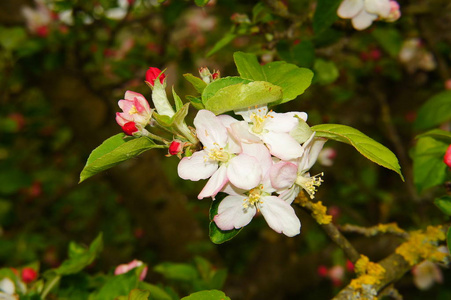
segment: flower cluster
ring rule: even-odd
[[[401,16],[399,4],[395,1],[391,0],[344,0],[340,5],[337,12],[338,16],[345,19],[352,19],[353,27],[358,30],[363,30],[371,26],[372,22],[379,19],[389,22],[394,22]]]
[[[269,226],[277,232],[290,236],[299,235],[301,225],[291,204],[302,188],[313,198],[317,187],[321,184],[322,180],[319,175],[311,177],[308,171],[315,162],[324,144],[325,139],[315,137],[315,133],[311,133],[301,145],[290,133],[303,121],[304,125],[308,115],[302,112],[276,113],[263,106],[236,111],[235,114],[242,116],[243,120],[238,120],[228,115],[217,115],[207,110],[200,110],[194,120],[197,136],[204,148],[182,159],[178,166],[178,173],[181,178],[194,181],[209,179],[197,198],[201,199],[210,197],[214,198],[220,191],[229,194],[220,203],[214,221],[221,230],[238,229],[247,225],[257,213],[261,212]]]

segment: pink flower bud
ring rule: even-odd
[[[220,77],[220,71],[214,71],[214,73],[212,75],[212,79],[213,81],[219,79]]]
[[[122,264],[116,267],[114,274],[117,275],[123,274],[129,272],[129,271],[142,265],[143,263],[144,262],[134,259],[136,260],[134,260],[127,264]],[[140,280],[142,281],[146,277],[148,269],[147,265],[143,270],[140,275]]]
[[[175,140],[173,141],[172,141],[169,147],[169,154],[172,155],[176,155],[182,152],[184,143],[179,140]]]
[[[354,264],[349,260],[347,260],[346,263],[346,268],[348,272],[354,272]]]
[[[160,82],[162,85],[166,76],[160,69],[154,67],[150,67],[148,71],[147,69],[146,76],[146,81],[150,83],[153,87],[155,82],[155,81],[160,74],[159,80],[160,78]]]
[[[400,8],[399,4],[395,1],[390,1],[390,11],[388,17],[384,19],[388,22],[393,22],[399,19],[401,15]]]
[[[132,136],[133,134],[134,133],[138,131],[138,129],[135,122],[126,122],[122,127],[123,131],[128,135]]]
[[[447,166],[451,168],[451,146],[450,144],[444,156],[444,162]]]
[[[33,268],[27,267],[23,269],[22,268],[21,277],[22,281],[26,283],[29,283],[37,279],[37,273]]]

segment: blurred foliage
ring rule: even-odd
[[[248,1],[64,0],[46,1],[47,7],[29,0],[0,1],[0,264],[0,278],[14,278],[18,292],[26,299],[38,299],[48,287],[48,299],[114,299],[177,299],[202,290],[221,290],[232,299],[325,299],[333,297],[354,276],[350,270],[339,284],[317,274],[318,266],[344,266],[344,255],[302,209],[296,211],[302,222],[302,234],[294,239],[280,236],[268,229],[262,218],[258,218],[231,241],[220,245],[213,245],[208,238],[209,201],[195,201],[203,182],[185,182],[177,177],[177,157],[165,158],[162,150],[155,149],[79,184],[79,175],[92,149],[121,130],[113,120],[118,101],[127,89],[150,95],[143,76],[150,65],[166,70],[168,83],[186,103],[185,95],[195,95],[196,89],[181,76],[206,65],[226,76],[238,75],[233,62],[233,52],[254,53],[262,65],[281,60],[314,70],[313,84],[297,100],[278,106],[279,111],[307,111],[309,124],[332,123],[352,126],[393,150],[399,158],[405,183],[393,172],[373,165],[349,146],[330,141],[326,145],[333,149],[332,165],[315,166],[311,173],[325,171],[324,182],[316,195],[328,208],[338,226],[348,223],[369,227],[379,223],[396,222],[404,229],[419,229],[431,224],[449,224],[451,172],[442,159],[449,144],[450,118],[451,9],[447,0],[400,1],[402,16],[396,23],[375,22],[368,30],[355,31],[347,20],[339,20],[335,13],[338,1]],[[443,267],[444,280],[425,291],[415,290],[410,272],[395,285],[406,299],[450,299],[451,272]],[[371,239],[353,234],[346,234],[357,249],[375,261],[384,258],[401,242],[400,238],[387,235]],[[119,276],[112,275],[114,267],[135,258],[142,260],[150,269],[145,281],[138,281],[144,265]],[[20,271],[30,266],[39,273],[37,281],[24,285],[10,268]],[[26,5],[36,12],[34,22],[22,11]],[[103,235],[103,248],[91,244],[101,231]],[[219,291],[207,291],[205,297],[226,297]],[[70,274],[61,270],[75,262],[74,272]],[[197,294],[186,299],[203,299]],[[59,277],[57,286],[48,286]]]

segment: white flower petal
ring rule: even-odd
[[[249,131],[249,127],[248,123],[244,121],[242,121],[235,123],[231,124],[231,130],[232,128],[231,134],[233,135],[236,140],[244,142],[253,143],[257,143],[261,141],[261,139],[257,136],[253,134]]]
[[[338,9],[337,13],[339,17],[347,19],[348,18],[352,18],[358,14],[364,7],[364,0],[344,0],[340,5]]]
[[[283,233],[290,237],[294,236],[300,233],[301,224],[293,209],[290,204],[289,204],[278,197],[273,196],[263,197],[261,203],[259,206],[261,212],[269,226],[274,230],[279,233]]]
[[[236,122],[240,122],[240,121],[228,115],[218,115],[217,117],[220,122],[224,125],[224,127],[230,128],[230,125]]]
[[[259,165],[260,165],[262,172],[262,176],[264,177],[271,167],[273,163],[272,161],[271,154],[270,154],[268,149],[264,144],[260,143],[244,143],[243,141],[242,146],[242,153],[249,155],[257,159]]]
[[[378,15],[385,18],[389,16],[391,8],[390,0],[365,0],[365,10],[369,13]]]
[[[293,185],[297,177],[298,166],[292,163],[282,161],[272,166],[269,174],[271,182],[272,187],[278,190],[281,190],[289,188]]]
[[[289,204],[291,204],[298,195],[300,191],[300,187],[297,185],[293,185],[291,188],[286,190],[279,195],[279,199],[280,197],[281,199]]]
[[[352,18],[352,23],[354,28],[358,30],[363,30],[371,26],[372,22],[377,19],[378,16],[374,14],[371,14],[367,12],[364,10],[362,10],[359,14]]]
[[[205,160],[206,153],[202,149],[202,151],[195,152],[192,156],[188,157],[184,157],[178,164],[178,174],[182,179],[196,181],[209,178],[218,168],[218,163],[214,161],[209,160]]]
[[[255,114],[262,117],[266,115],[268,111],[268,110],[267,106],[258,106],[252,109],[248,108],[240,110],[234,111],[235,114],[240,115],[241,115],[246,122],[252,122],[251,117],[254,113]]]
[[[298,120],[294,115],[293,113],[269,113],[268,115],[269,117],[265,121],[264,125],[264,129],[269,131],[281,133],[287,133],[289,132],[296,127],[299,121]]]
[[[262,170],[259,164],[257,159],[249,155],[245,154],[240,154],[230,160],[227,170],[227,176],[231,183],[235,186],[242,189],[249,190],[257,186],[260,182],[262,178]]]
[[[221,191],[222,192],[226,193],[226,194],[235,196],[239,195],[243,195],[244,193],[248,191],[249,190],[240,189],[234,186],[229,182],[227,183],[226,183]]]
[[[246,196],[228,196],[223,199],[219,205],[218,210],[218,214],[214,217],[214,221],[219,228],[223,230],[227,230],[238,229],[245,226],[250,223],[250,222],[256,213],[256,209],[253,205],[246,208],[242,207]]]
[[[216,146],[223,147],[227,144],[228,137],[226,128],[221,122],[211,111],[205,110],[200,110],[196,116],[194,120],[194,124],[196,128],[196,132],[199,139],[205,147],[209,148],[218,147]]]
[[[304,150],[300,144],[292,137],[287,133],[279,133],[269,132],[262,135],[263,142],[267,145],[269,149],[271,154],[283,160],[289,160],[294,159],[299,157],[303,154]]]
[[[215,197],[217,193],[221,190],[228,181],[227,174],[227,166],[223,165],[219,167],[219,168],[211,177],[198,196],[198,199],[202,199],[208,197]]]

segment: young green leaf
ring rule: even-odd
[[[278,101],[282,96],[282,92],[281,88],[265,81],[257,81],[246,84],[242,83],[225,87],[219,90],[215,95],[204,102],[205,108],[216,114],[219,114],[224,112],[246,108]]]
[[[138,289],[145,290],[150,292],[149,300],[173,300],[173,298],[162,288],[156,285],[150,284],[146,282],[142,281],[141,280],[138,284]]]
[[[318,83],[321,84],[325,85],[333,83],[339,76],[339,71],[337,67],[333,61],[328,61],[321,59],[316,59],[313,67],[314,73],[315,74],[313,80]]]
[[[123,274],[117,275],[109,278],[93,298],[93,300],[116,299],[120,296],[124,296],[129,295],[131,291],[138,288],[139,282],[139,277],[141,273],[146,266],[144,265],[133,269]]]
[[[444,213],[450,216],[451,216],[451,196],[445,195],[447,196],[443,196],[434,200],[435,205]]]
[[[212,55],[224,47],[232,41],[237,37],[237,34],[234,33],[234,27],[232,27],[232,29],[230,32],[226,33],[224,37],[216,43],[213,47],[206,55],[206,57],[208,57]]]
[[[203,6],[207,5],[210,0],[195,0],[195,4],[200,7],[205,7]]]
[[[434,129],[424,133],[417,136],[416,137],[416,138],[429,137],[433,138],[437,140],[442,141],[446,143],[451,144],[451,132],[442,130],[440,129]]]
[[[198,92],[202,94],[203,91],[207,85],[202,79],[193,75],[189,73],[185,74],[183,74],[183,75],[187,81],[189,81]]]
[[[446,121],[451,120],[451,91],[445,91],[431,97],[423,106],[419,109],[417,118],[415,122],[415,127],[419,129],[425,129],[433,127],[438,125]]]
[[[333,124],[322,124],[311,127],[312,131],[316,131],[316,136],[334,140],[352,145],[355,149],[365,157],[375,163],[379,165],[394,171],[399,174],[402,180],[404,180],[398,160],[394,153],[387,148],[356,129],[345,125]]]
[[[176,107],[176,112],[177,112],[183,107],[183,103],[181,99],[177,94],[174,89],[174,87],[172,87],[172,91],[174,100]]]
[[[241,83],[249,83],[253,81],[234,76],[230,76],[228,77],[221,78],[211,83],[203,90],[202,95],[202,101],[204,104],[220,90],[224,88],[229,86],[234,85]]]
[[[126,160],[137,156],[144,152],[153,148],[161,148],[162,146],[156,144],[150,139],[146,137],[142,137],[126,141],[124,139],[125,134],[121,133],[111,137],[106,140],[91,153],[84,168],[81,173],[80,178],[80,183],[92,176],[100,172],[110,168]]]
[[[275,102],[278,104],[287,102],[294,99],[305,91],[310,85],[313,77],[313,73],[311,70],[304,68],[299,68],[298,66],[281,61],[269,63],[264,66],[260,65],[255,54],[239,52],[234,52],[234,60],[240,75],[243,78],[256,81],[266,81],[282,88],[283,96],[281,101]]]
[[[196,97],[188,95],[189,96],[186,96],[187,99],[191,104],[194,108],[198,110],[205,109],[205,108],[200,97]]]
[[[194,280],[199,278],[199,275],[195,267],[190,264],[176,263],[165,262],[157,265],[154,267],[154,271],[159,273],[169,280],[173,280],[185,282],[190,282]]]
[[[238,229],[228,230],[227,231],[219,229],[219,228],[213,220],[214,216],[218,214],[218,208],[221,201],[225,198],[226,194],[221,193],[216,196],[216,200],[212,202],[209,212],[210,221],[209,228],[209,235],[212,242],[216,244],[220,244],[230,240],[238,234],[243,228]]]
[[[191,294],[190,295],[183,298],[181,299],[184,300],[230,300],[230,298],[225,295],[222,291],[216,290],[209,290],[205,291],[202,291]]]
[[[445,180],[447,167],[443,161],[443,157],[447,149],[448,144],[430,137],[423,137],[418,140],[413,152],[413,168],[414,182],[418,190],[421,192],[427,188],[442,184]]]
[[[315,12],[313,19],[313,27],[315,34],[319,34],[328,28],[338,19],[337,10],[339,6],[342,1],[340,0],[318,0]]]
[[[87,249],[74,243],[69,247],[69,259],[65,260],[59,267],[51,271],[59,275],[68,275],[77,273],[92,263],[97,256],[103,249],[103,242],[102,233],[100,233]]]
[[[133,289],[128,296],[128,300],[148,300],[148,298],[150,295],[150,291],[146,291],[137,289]]]

